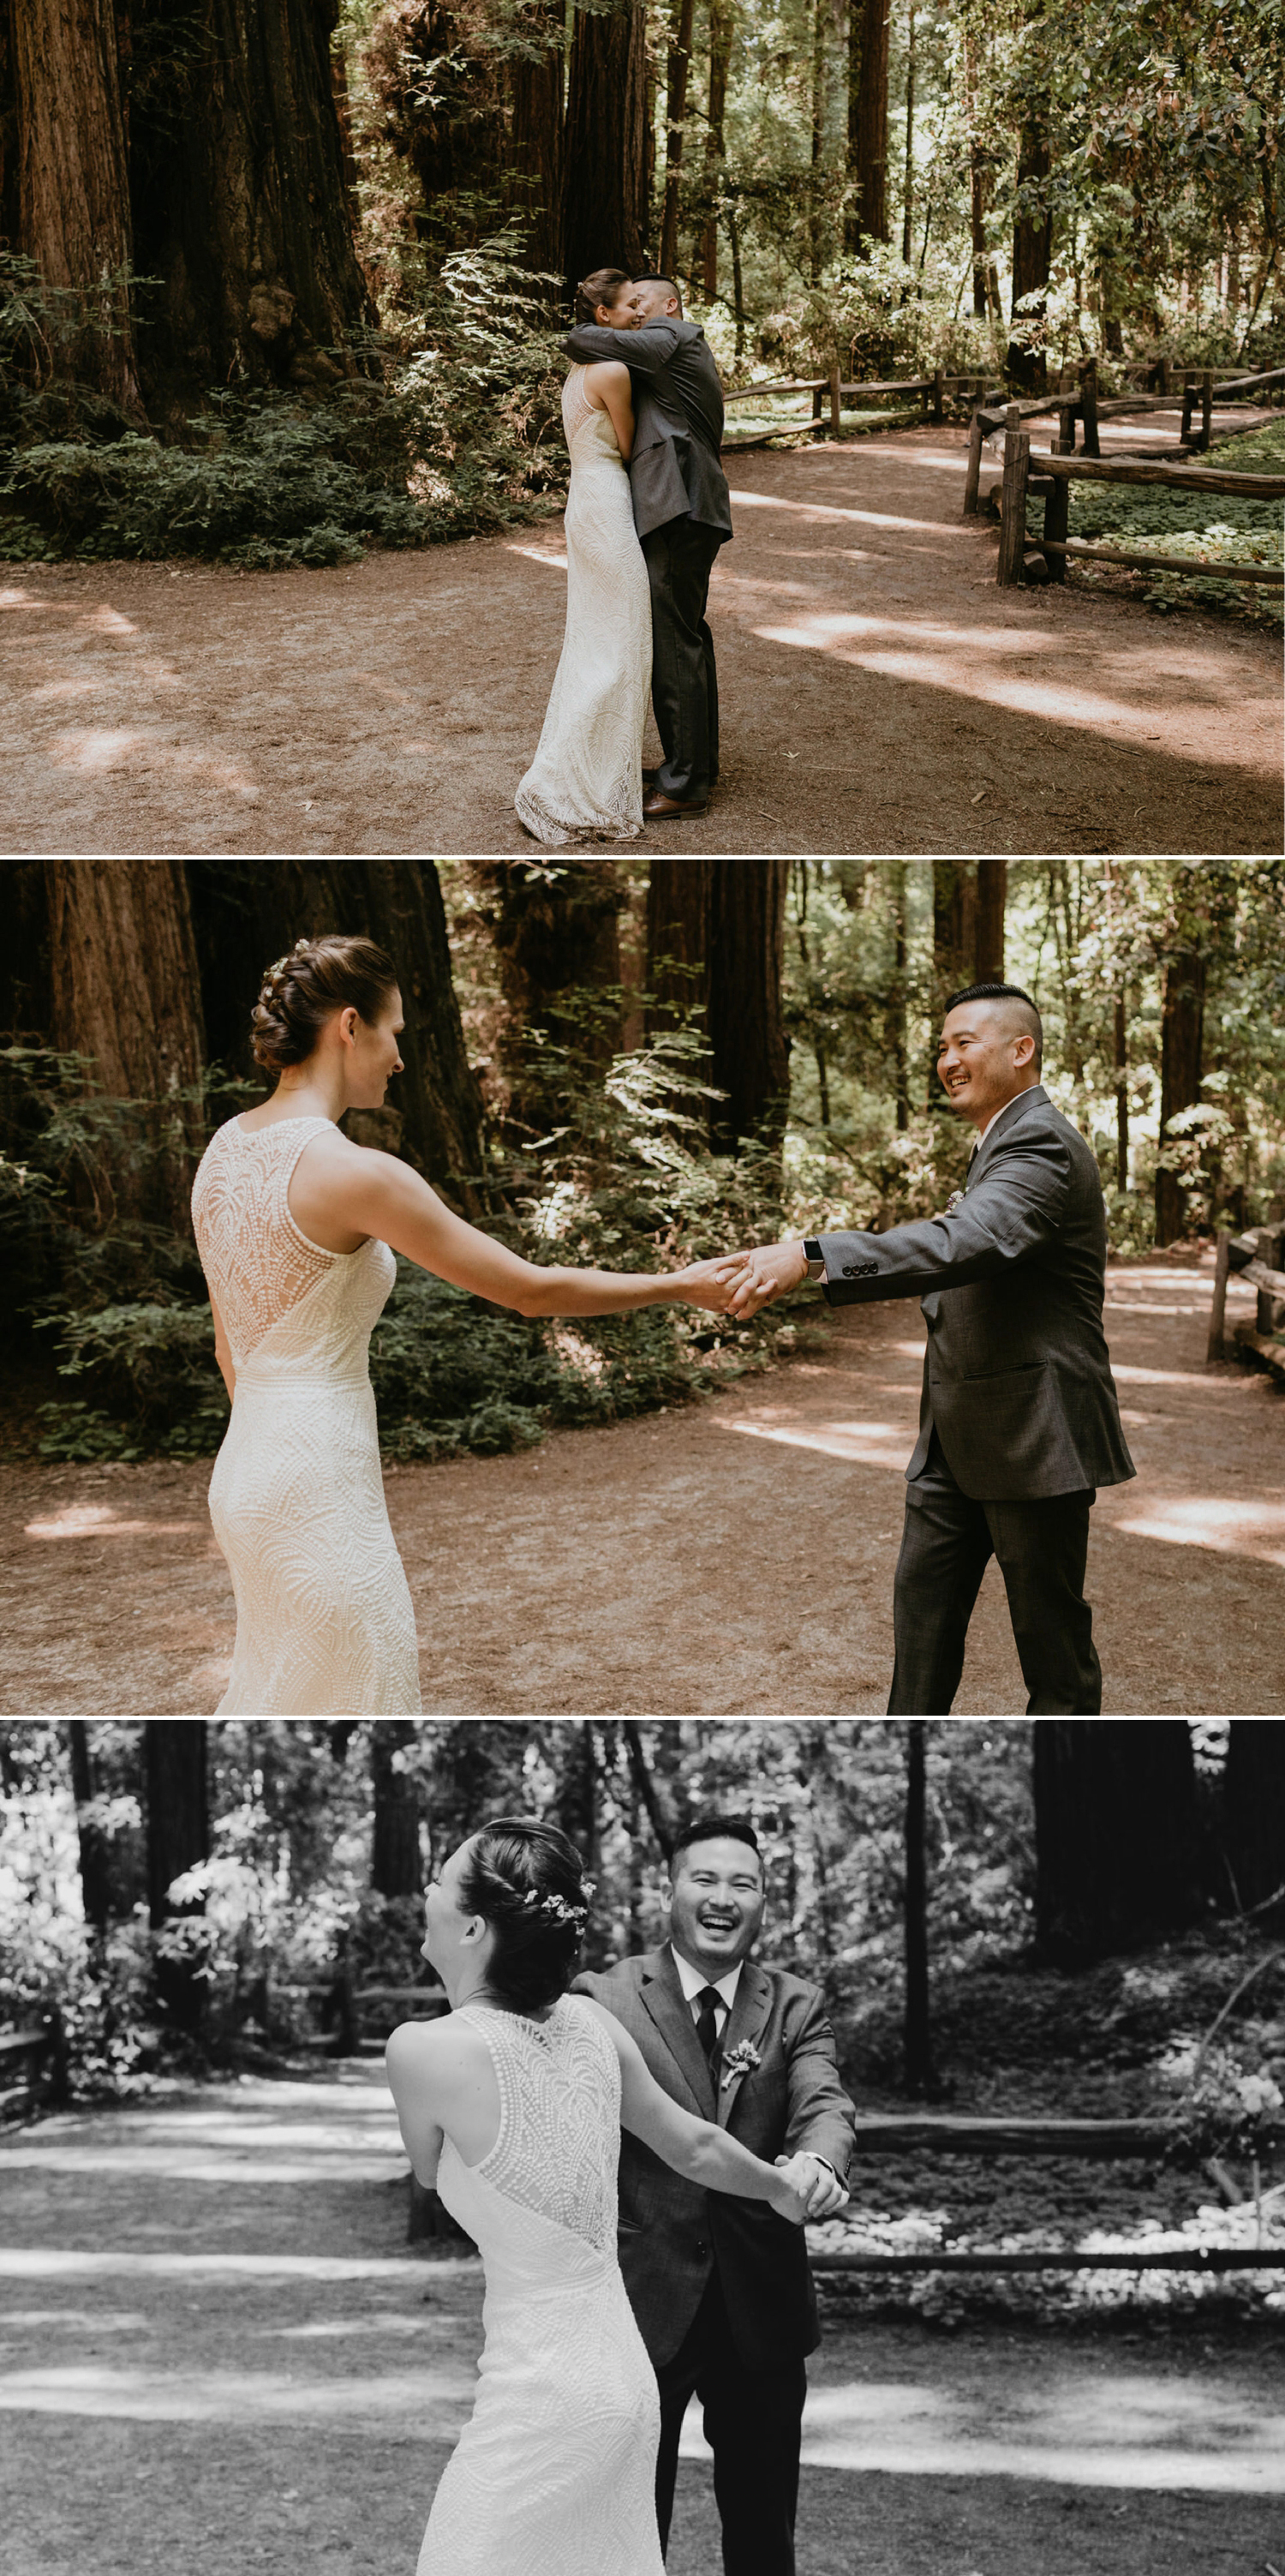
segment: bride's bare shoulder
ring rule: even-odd
[[[586,394],[598,407],[602,407],[604,396],[627,390],[629,383],[629,369],[622,360],[609,359],[591,363],[585,367],[583,381]]]

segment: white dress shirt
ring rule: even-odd
[[[740,1978],[742,1962],[738,1962],[719,1979],[711,1979],[677,1950],[671,1942],[671,1951],[684,1993],[692,2012],[693,2024],[699,2017],[699,1997],[710,1984],[718,1998],[716,2008],[717,2033],[720,2045],[724,2036]]]
[[[970,1152],[969,1163],[975,1158],[991,1129],[1006,1108],[1011,1105],[1011,1101],[1006,1101],[992,1116],[978,1135]],[[1025,1087],[1029,1090],[1045,1090],[1041,1082]],[[1023,1097],[1025,1093],[1018,1093],[1012,1097]]]

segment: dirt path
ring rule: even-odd
[[[428,1714],[876,1714],[884,1710],[892,1663],[891,1594],[903,1509],[902,1473],[917,1430],[923,1326],[913,1303],[843,1310],[826,1345],[693,1407],[597,1430],[555,1433],[539,1453],[387,1470],[389,1508],[417,1607],[424,1706]],[[1279,1651],[1281,1571],[1285,1564],[1285,1407],[1271,1381],[1233,1366],[1205,1369],[1211,1262],[1160,1257],[1108,1271],[1107,1328],[1138,1480],[1102,1495],[1094,1514],[1088,1576],[1109,1714],[1285,1714]],[[0,1598],[6,1642],[0,1705],[7,1714],[201,1714],[214,1709],[228,1669],[234,1626],[229,1582],[205,1512],[209,1463],[79,1467],[11,1464],[0,1470]],[[1025,1704],[1001,1583],[992,1564],[975,1613],[957,1714],[1013,1714]],[[1230,1316],[1253,1310],[1253,1293],[1232,1283]]]
[[[1220,618],[1184,614],[1162,622],[1136,602],[1079,587],[998,591],[993,526],[961,518],[966,432],[927,428],[790,453],[730,457],[736,536],[719,561],[712,598],[724,716],[724,782],[707,818],[675,829],[688,852],[1269,854],[1281,849],[1279,638]],[[0,566],[0,677],[12,733],[0,848],[11,853],[373,854],[502,853],[526,849],[511,794],[536,742],[562,636],[564,575],[561,524],[411,553],[373,554],[354,568],[251,575],[189,565]]]
[[[66,2116],[0,2141],[0,2413],[5,2418],[0,2485],[8,2576],[296,2576],[411,2576],[432,2491],[472,2401],[482,2299],[477,2261],[405,2248],[404,2163],[378,2068],[347,2063],[313,2084],[242,2080],[122,2112]],[[1280,2557],[1285,2498],[1285,2362],[1266,2337],[1213,2343],[1200,2328],[1130,2335],[975,2326],[948,2338],[920,2325],[832,2323],[810,2373],[799,2534],[801,2576],[1117,2576],[1257,2576]],[[708,2467],[695,2414],[687,2426],[669,2576],[714,2576],[719,2554]]]

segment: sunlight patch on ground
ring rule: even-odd
[[[240,2253],[143,2253],[81,2249],[0,2247],[0,2278],[34,2281],[62,2279],[175,2279],[182,2281],[237,2279],[267,2283],[287,2278],[320,2283],[378,2279],[425,2283],[449,2273],[478,2273],[475,2256],[433,2256],[431,2263],[405,2258],[366,2258]]]
[[[1230,1381],[1214,1379],[1194,1371],[1164,1370],[1118,1363],[1112,1360],[1112,1374],[1117,1382],[1200,1388],[1205,1394],[1230,1392],[1236,1396],[1253,1391],[1257,1381],[1247,1375]]]
[[[537,563],[557,569],[565,573],[568,567],[566,555],[556,555],[544,549],[515,543],[506,543],[505,550],[522,556]]]
[[[717,1428],[833,1456],[852,1462],[879,1465],[904,1473],[908,1426],[832,1423],[809,1431],[737,1421],[718,1421]],[[884,1440],[896,1443],[894,1454],[877,1445]]]
[[[952,532],[946,523],[928,521],[858,508],[791,500],[779,495],[732,490],[729,498],[741,505],[784,510],[822,521],[856,522],[872,526],[903,529],[940,536]]]
[[[453,2330],[453,2321],[442,2317],[408,2317],[396,2310],[373,2317],[320,2321],[292,2326],[255,2329],[256,2339],[270,2340],[279,2339],[296,2341],[331,2340],[385,2333],[415,2335]]]
[[[56,1514],[35,1520],[24,1527],[24,1536],[42,1540],[113,1536],[199,1534],[206,1525],[193,1521],[126,1520],[118,1518],[111,1506],[83,1504],[69,1504]]]
[[[308,2384],[264,2373],[128,2371],[86,2366],[0,2374],[0,2411],[156,2421],[197,2421],[233,2423],[331,2418],[350,2422],[412,2418],[430,2440],[458,2431],[460,2410],[470,2405],[477,2389],[475,2372],[433,2366],[406,2377],[347,2377]]]
[[[1149,1503],[1144,1514],[1110,1514],[1112,1525],[1128,1534],[1240,1556],[1285,1568],[1285,1507],[1196,1496]]]
[[[93,610],[81,613],[76,620],[78,625],[104,634],[133,636],[138,632],[137,626],[120,614],[104,604]]]
[[[50,750],[58,766],[94,773],[136,765],[144,770],[169,771],[201,783],[209,781],[246,801],[257,801],[260,792],[256,783],[238,764],[163,741],[157,736],[125,728],[100,727],[56,736]]]
[[[251,2145],[237,2155],[175,2150],[167,2146],[108,2149],[97,2146],[5,2149],[2,2169],[40,2169],[59,2174],[150,2175],[170,2181],[229,2183],[240,2189],[249,2184],[313,2184],[326,2178],[356,2182],[381,2182],[388,2179],[387,2163],[375,2161],[370,2145],[341,2154],[325,2148],[312,2155],[307,2138],[298,2139],[294,2157],[266,2159]]]
[[[896,2382],[822,2386],[809,2392],[804,2416],[802,2460],[809,2466],[904,2475],[1007,2476],[1095,2486],[1285,2494],[1285,2420],[1202,2384],[1189,2389],[1167,2380],[1140,2378],[1085,2381],[1052,2377],[1016,2400],[985,2385],[974,2394]],[[681,2456],[708,2459],[695,2400],[682,2428]]]

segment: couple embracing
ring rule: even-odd
[[[591,1975],[575,1975],[592,1889],[565,1834],[536,1820],[502,1817],[483,1827],[448,1858],[427,1896],[425,1948],[453,2007],[439,2022],[403,2025],[388,2044],[388,2074],[410,2163],[478,2244],[485,2268],[484,2344],[475,2409],[436,2491],[418,2576],[663,2576],[684,2411],[695,2393],[712,2451],[726,2576],[792,2576],[806,2356],[819,2334],[802,2225],[842,2205],[854,2123],[818,1989],[751,1958],[766,1904],[764,1863],[753,1828],[740,1817],[706,1814],[676,1838],[664,1893],[669,1935],[660,1948]]]
[[[537,752],[515,795],[516,811],[527,832],[546,845],[638,835],[644,824],[702,814],[718,773],[718,701],[713,645],[705,615],[709,582],[718,547],[732,536],[728,488],[719,459],[725,411],[717,371],[702,332],[683,317],[680,295],[671,281],[603,268],[579,284],[561,407],[572,474],[565,518],[568,588],[564,643]],[[642,745],[649,692],[664,755],[657,771],[642,771]]]

